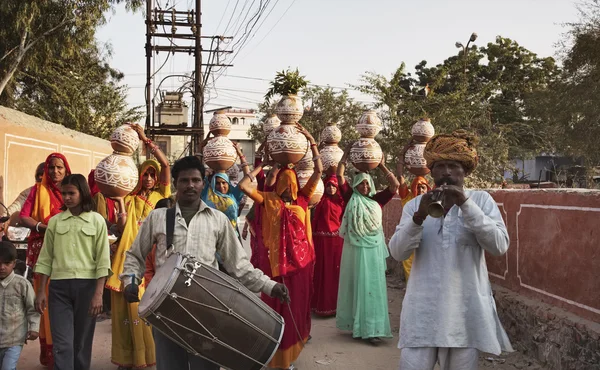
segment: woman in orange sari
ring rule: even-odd
[[[158,201],[171,195],[170,185],[171,179],[169,162],[163,152],[144,135],[143,128],[134,124],[132,128],[137,131],[140,138],[159,161],[150,159],[143,162],[139,171],[140,178],[136,187],[131,193],[124,198],[115,198],[118,210],[118,225],[122,232],[120,240],[112,261],[112,270],[114,274],[107,280],[106,287],[111,290],[112,343],[111,354],[111,361],[122,369],[144,368],[156,365],[155,346],[150,326],[143,322],[138,315],[138,303],[129,303],[125,300],[122,284],[119,278],[123,271],[123,265],[125,258],[125,253],[132,245],[137,235],[140,226],[148,215],[155,207]],[[145,285],[142,280],[139,291],[139,298],[143,295]]]
[[[310,334],[311,324],[310,302],[312,295],[312,283],[314,264],[314,249],[312,239],[310,216],[308,209],[309,201],[315,190],[323,170],[317,146],[312,136],[303,127],[301,131],[311,143],[311,148],[315,165],[314,173],[303,188],[299,190],[297,175],[293,169],[283,169],[278,172],[274,191],[264,191],[253,190],[250,186],[250,181],[261,171],[260,167],[256,168],[239,183],[239,187],[258,205],[263,205],[262,228],[264,245],[268,252],[270,270],[268,274],[274,280],[287,286],[291,302],[286,304],[262,294],[263,300],[284,318],[286,325],[280,345],[269,364],[270,368],[287,369],[294,369],[293,363],[299,356]]]
[[[65,176],[72,174],[65,156],[59,153],[52,153],[46,159],[42,181],[33,187],[20,213],[21,223],[32,230],[28,240],[27,263],[32,269],[36,263],[43,243],[44,235],[49,219],[60,212],[63,202],[60,185]],[[47,308],[41,318],[39,335],[41,351],[40,356],[40,363],[49,369],[53,369],[52,340],[50,330],[49,312]],[[34,289],[38,291],[40,279],[35,273],[34,278]]]

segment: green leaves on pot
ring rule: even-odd
[[[271,87],[270,87],[265,96],[265,103],[269,104],[271,99],[276,95],[294,95],[307,86],[309,82],[304,76],[301,76],[298,69],[294,71],[289,69],[277,72],[274,80],[270,82]]]

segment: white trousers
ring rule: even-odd
[[[433,370],[437,362],[439,362],[440,370],[478,370],[478,363],[479,351],[474,348],[447,348],[425,347],[417,348],[403,348],[401,352],[399,370]]]

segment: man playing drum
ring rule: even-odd
[[[288,293],[285,286],[271,280],[258,269],[253,268],[227,216],[221,212],[207,206],[200,198],[203,187],[204,166],[196,156],[188,156],[177,161],[171,169],[177,193],[176,218],[173,236],[173,247],[167,250],[166,233],[166,209],[157,209],[151,212],[142,225],[135,241],[127,252],[121,279],[125,287],[124,293],[127,300],[131,302],[138,301],[138,285],[131,280],[134,275],[138,282],[144,273],[146,257],[156,242],[156,255],[155,266],[158,271],[170,253],[177,252],[195,257],[200,263],[219,269],[215,253],[219,253],[223,260],[223,264],[227,271],[253,292],[261,292],[283,300],[288,300]],[[156,330],[153,330],[156,349],[157,370],[182,369],[207,370],[218,370],[219,366],[200,357],[189,354],[186,350]]]
[[[461,130],[449,135],[438,135],[427,144],[424,155],[437,189],[412,199],[404,208],[401,221],[389,243],[390,251],[395,260],[401,261],[415,255],[401,314],[399,347],[401,351],[399,370],[432,370],[438,361],[442,370],[477,370],[479,351],[497,354],[513,350],[498,317],[487,272],[484,251],[496,256],[504,255],[509,247],[509,237],[499,209],[491,195],[484,191],[464,190],[464,180],[477,166],[476,138]],[[432,213],[430,208],[437,200],[443,208],[440,214]]]

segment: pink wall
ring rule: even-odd
[[[507,254],[500,257],[486,256],[491,281],[519,293],[565,309],[590,320],[600,322],[600,191],[586,190],[491,190],[490,192],[497,202],[502,213],[510,236],[510,247]],[[384,208],[384,226],[388,239],[392,235],[401,215],[401,203],[399,198],[395,198]]]

